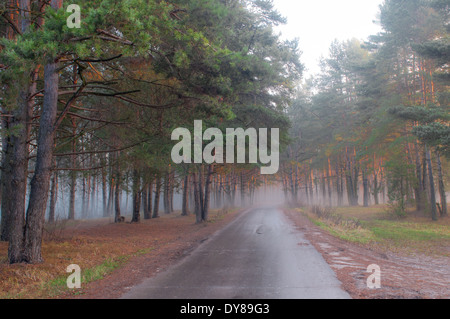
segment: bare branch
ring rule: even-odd
[[[99,119],[95,119],[83,116],[75,113],[67,112],[67,115],[69,115],[82,119],[94,122],[103,123],[114,125],[126,125],[133,124],[130,122],[116,122]]]
[[[78,59],[76,60],[82,62],[87,63],[94,63],[109,62],[113,60],[121,58],[124,55],[120,54],[119,55],[108,58],[100,59]]]
[[[3,14],[1,15],[11,27],[17,34],[22,35],[22,33],[19,28],[12,19],[8,16],[7,12],[3,12]]]

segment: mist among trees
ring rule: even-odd
[[[125,216],[135,223],[177,211],[184,215],[195,214],[198,224],[207,221],[210,209],[258,204],[269,197],[277,205],[277,190],[290,205],[356,206],[388,203],[396,214],[403,215],[412,207],[435,220],[448,214],[446,196],[448,158],[450,154],[448,53],[449,49],[448,2],[441,0],[387,0],[380,8],[380,22],[384,31],[363,42],[356,39],[331,43],[329,56],[322,58],[321,74],[304,80],[300,41],[283,41],[273,28],[286,22],[269,0],[184,0],[167,2],[154,0],[73,0],[82,10],[81,28],[67,28],[67,3],[60,0],[45,0],[7,1],[0,3],[0,90],[2,158],[1,191],[1,240],[9,242],[9,263],[42,263],[41,245],[44,223],[58,220],[109,217],[120,223]],[[281,170],[276,176],[261,176],[259,165],[195,164],[174,165],[171,161],[172,133],[179,126],[193,130],[194,120],[203,120],[204,128],[281,128]]]

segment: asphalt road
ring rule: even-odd
[[[221,231],[208,240],[179,263],[156,276],[145,281],[121,297],[125,299],[320,299],[346,299],[351,297],[340,288],[340,283],[319,252],[305,239],[300,231],[296,230],[282,212],[274,208],[254,209],[242,215]]]

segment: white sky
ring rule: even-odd
[[[381,28],[373,22],[377,17],[379,10],[379,5],[383,3],[383,0],[273,0],[276,9],[288,20],[287,25],[282,26],[276,30],[281,31],[284,38],[290,39],[299,38],[300,48],[303,52],[301,61],[305,64],[306,70],[305,77],[318,73],[319,71],[318,63],[321,56],[327,56],[330,45],[334,39],[343,40],[354,38],[365,40],[369,35],[376,34],[381,31]]]

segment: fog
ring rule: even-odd
[[[246,196],[242,202],[240,190],[236,190],[234,206],[227,202],[227,196],[223,191],[221,195],[213,192],[210,197],[210,209],[221,209],[225,207],[239,207],[262,206],[279,206],[285,204],[285,198],[281,186],[277,185],[272,185],[268,186],[263,186],[256,190],[252,197]],[[83,198],[81,190],[76,192],[75,211],[75,219],[79,220],[103,218],[107,208],[103,206],[102,193],[101,189],[94,192],[90,197],[89,202],[89,206],[87,210],[83,210]],[[68,187],[59,187],[58,191],[56,207],[56,220],[62,220],[67,219],[69,212],[69,191]],[[132,216],[133,206],[133,200],[131,192],[122,191],[120,202],[121,215],[127,217]],[[173,199],[173,208],[175,212],[180,212],[182,208],[182,189],[175,189]],[[160,193],[159,210],[160,215],[164,214],[163,192]],[[189,208],[192,213],[194,205],[192,201],[192,194],[190,193]],[[112,207],[110,216],[113,220],[114,212],[114,207]],[[155,193],[153,190],[152,201],[152,207],[155,199]],[[48,220],[49,210],[47,207],[46,218]],[[141,213],[143,213],[143,205],[141,205]]]
[[[284,205],[301,206],[309,206],[313,205],[328,206],[338,206],[338,199],[336,193],[332,192],[330,199],[327,189],[324,197],[322,188],[314,189],[313,196],[309,193],[307,197],[306,188],[300,187],[295,200],[292,194],[289,190],[284,191],[281,184],[274,183],[269,185],[263,185],[256,189],[252,195],[246,194],[243,197],[238,186],[234,196],[234,202],[230,201],[230,196],[224,192],[214,192],[214,187],[212,187],[210,199],[210,210],[234,207],[251,207],[256,206],[275,207]],[[102,190],[100,186],[91,192],[87,209],[83,209],[83,195],[82,187],[79,185],[76,192],[75,213],[75,219],[79,220],[104,218],[107,207],[103,207]],[[69,215],[69,187],[67,183],[61,182],[58,187],[55,220],[66,220]],[[133,200],[131,191],[122,190],[120,202],[121,215],[128,218],[132,215],[133,207]],[[182,208],[182,187],[174,188],[173,203],[173,211],[180,212]],[[384,191],[379,194],[379,203],[382,204],[388,202],[388,194]],[[164,215],[164,210],[163,191],[161,191],[159,205],[159,211],[160,215]],[[189,211],[193,213],[194,209],[192,186],[189,196]],[[363,188],[360,184],[358,200],[358,205],[363,205]],[[342,206],[348,206],[347,194],[344,191]],[[114,220],[114,205],[112,204],[108,217]],[[369,205],[374,205],[375,201],[371,193],[369,197]],[[154,205],[155,197],[155,192],[153,192],[152,199],[152,206]],[[46,218],[48,221],[49,213],[49,208],[47,208]],[[141,203],[141,213],[143,213],[143,206]],[[87,207],[87,200],[84,200],[86,204]]]

